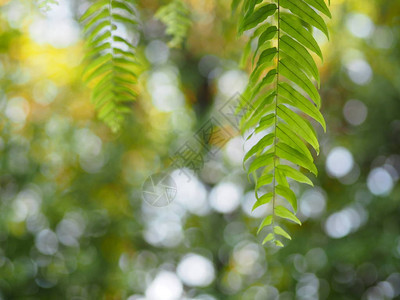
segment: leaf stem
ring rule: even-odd
[[[277,54],[277,67],[276,72],[277,70],[276,86],[275,111],[274,139],[274,143],[273,145],[274,149],[273,168],[273,186],[272,213],[272,228],[274,228],[275,224],[275,216],[276,194],[276,156],[277,134],[277,118],[278,120],[277,111],[278,106],[279,88],[279,72],[280,50],[280,0],[277,0],[277,9],[278,13],[277,26],[278,31]],[[275,232],[273,231],[274,239],[275,237]]]
[[[115,69],[114,54],[115,56],[114,49],[114,45],[113,26],[113,11],[112,0],[109,0],[109,14],[110,28],[111,48],[110,46],[111,55],[112,73],[113,75],[111,80],[112,86],[115,87]],[[115,107],[117,106],[116,99],[116,93],[114,88],[113,89],[112,87],[111,92],[113,96],[113,99],[111,99],[111,102],[113,102]],[[114,124],[114,128],[112,128],[113,131],[117,131],[117,129]]]
[[[114,45],[113,26],[112,7],[112,0],[109,0],[109,13],[110,29],[111,49],[110,48],[111,54],[112,71],[113,75],[115,73],[114,64]],[[112,78],[112,83],[114,86],[114,75]],[[113,89],[112,90],[113,95],[115,95],[115,93]]]

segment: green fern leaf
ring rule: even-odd
[[[289,9],[292,13],[296,15],[300,18],[305,22],[319,29],[329,38],[329,35],[327,27],[323,19],[308,5],[304,1],[294,0],[280,0],[280,5],[285,8]]]
[[[244,64],[250,55],[251,47],[248,46],[252,41],[257,40],[256,47],[253,51],[251,65],[253,66],[248,85],[243,95],[246,99],[251,101],[253,109],[243,114],[240,124],[243,133],[249,132],[248,140],[256,133],[267,130],[268,134],[262,137],[245,155],[243,163],[248,162],[248,175],[252,174],[255,179],[255,188],[256,200],[253,209],[269,203],[272,207],[272,213],[265,218],[258,229],[258,233],[265,227],[273,227],[262,243],[272,242],[279,247],[284,246],[277,236],[291,240],[290,235],[279,225],[284,219],[302,225],[295,213],[297,209],[297,197],[291,188],[288,179],[313,186],[313,182],[298,169],[304,168],[317,176],[317,172],[311,147],[318,156],[319,145],[316,133],[310,122],[312,118],[326,130],[325,120],[319,110],[321,106],[321,99],[315,84],[319,87],[320,79],[317,66],[310,51],[316,53],[322,60],[322,52],[312,33],[313,28],[319,29],[329,38],[326,23],[320,13],[330,18],[331,14],[324,0],[277,0],[267,3],[257,0],[233,0],[232,11],[238,10],[241,4],[238,29],[239,34],[251,29],[252,33],[243,61]],[[260,190],[269,191],[259,197]],[[242,110],[240,105],[237,112]]]
[[[321,50],[318,44],[311,34],[303,25],[301,20],[297,16],[284,13],[280,13],[280,30],[287,33],[290,36],[295,39],[307,48],[317,54],[321,59],[323,58]]]
[[[192,23],[190,11],[184,2],[180,0],[173,0],[168,4],[161,7],[157,12],[155,16],[162,22],[166,25],[166,33],[172,37],[168,44],[173,48],[180,47],[187,36]]]
[[[241,33],[246,30],[248,30],[255,27],[256,26],[260,23],[264,21],[270,16],[274,14],[278,7],[274,4],[267,4],[257,8],[256,10],[250,13],[247,13],[244,18],[243,18],[240,26],[239,27],[239,33]]]
[[[290,240],[291,240],[291,238],[289,234],[283,229],[279,226],[275,226],[274,229],[274,233],[277,233],[275,234],[280,235]]]
[[[325,0],[304,0],[306,3],[323,13],[328,17],[331,18],[331,14],[329,10],[324,1]],[[329,2],[330,4],[330,1]]]
[[[269,233],[263,241],[262,245],[263,244],[264,244],[268,242],[273,241],[275,237],[273,233]]]
[[[320,79],[317,67],[312,57],[306,49],[299,43],[287,35],[282,35],[280,41],[280,45],[282,53],[288,58],[293,58],[297,62],[299,66],[316,80],[317,80],[318,84],[320,83]]]
[[[274,212],[276,216],[292,221],[300,225],[301,225],[301,223],[300,221],[290,210],[283,206],[277,206],[274,208]]]
[[[135,54],[135,47],[125,38],[119,35],[118,26],[122,25],[128,27],[136,26],[138,23],[132,1],[110,0],[100,0],[93,3],[81,17],[80,20],[84,25],[84,30],[87,37],[87,52],[85,57],[86,67],[83,73],[83,80],[93,87],[92,97],[92,101],[98,111],[98,117],[106,123],[114,132],[119,130],[124,119],[124,115],[130,112],[130,103],[136,99],[137,95],[135,88],[137,77],[138,62]]]

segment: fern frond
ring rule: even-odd
[[[84,29],[88,51],[85,58],[86,66],[83,76],[84,80],[93,87],[92,96],[91,98],[98,111],[98,117],[108,125],[114,132],[119,130],[124,119],[124,114],[130,112],[130,103],[136,99],[135,85],[137,81],[137,75],[138,63],[135,53],[135,46],[125,37],[121,36],[122,28],[135,27],[138,23],[132,1],[112,0],[98,0],[92,4],[82,16],[81,21],[84,25]]]
[[[326,23],[320,14],[331,17],[330,11],[323,0],[276,0],[273,4],[258,0],[233,0],[231,9],[236,10],[241,6],[241,11],[238,32],[253,31],[243,54],[242,63],[249,59],[252,44],[256,46],[253,50],[252,62],[253,66],[248,85],[244,93],[244,99],[250,99],[253,109],[244,113],[241,122],[241,132],[252,131],[249,138],[256,133],[267,130],[268,134],[261,138],[245,155],[244,162],[253,158],[248,168],[248,174],[255,177],[255,191],[257,200],[253,209],[271,202],[272,213],[264,219],[259,228],[258,233],[266,226],[273,227],[262,243],[272,242],[279,246],[284,246],[278,237],[291,239],[290,235],[279,225],[283,219],[302,224],[295,214],[297,210],[297,201],[295,193],[291,190],[288,178],[295,181],[312,185],[311,180],[298,170],[303,168],[317,175],[313,156],[310,151],[310,146],[319,154],[319,145],[316,133],[310,122],[312,118],[326,130],[325,121],[319,110],[321,105],[321,99],[314,82],[319,86],[320,79],[317,67],[311,52],[322,58],[322,52],[312,33],[313,28],[320,30],[329,38]]]
[[[190,11],[186,5],[182,0],[174,0],[168,4],[164,6],[160,7],[155,16],[162,22],[166,25],[166,33],[172,37],[168,44],[171,47],[180,47],[187,36],[190,27],[192,23]]]

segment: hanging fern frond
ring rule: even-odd
[[[243,99],[249,99],[253,109],[244,113],[241,122],[242,133],[252,130],[250,137],[259,132],[268,132],[245,155],[244,162],[253,159],[248,168],[248,174],[255,178],[255,191],[257,200],[252,209],[270,203],[273,211],[261,223],[258,232],[267,226],[272,228],[262,243],[272,242],[279,247],[284,246],[279,237],[291,239],[290,235],[280,226],[283,219],[302,224],[295,214],[297,210],[297,199],[289,184],[288,178],[298,182],[314,185],[299,169],[304,168],[317,176],[317,172],[309,146],[319,153],[319,145],[316,133],[310,122],[312,118],[326,129],[325,121],[319,110],[321,105],[321,98],[313,82],[320,83],[319,73],[311,52],[323,59],[321,50],[312,33],[313,27],[321,31],[329,38],[328,29],[321,14],[331,18],[330,12],[324,0],[277,0],[271,4],[261,0],[234,0],[231,6],[235,11],[242,4],[238,31],[239,35],[248,30],[254,31],[244,51],[242,62],[247,62],[253,44],[252,71]]]
[[[171,47],[180,47],[187,36],[190,27],[192,23],[190,11],[186,5],[182,0],[174,0],[167,5],[160,7],[155,16],[162,22],[166,25],[166,33],[172,37],[168,44]]]
[[[124,32],[128,28],[137,26],[138,22],[132,1],[112,0],[98,0],[90,6],[80,19],[84,26],[84,31],[86,36],[88,51],[85,58],[87,64],[83,75],[84,81],[93,86],[92,97],[92,101],[95,105],[98,112],[98,117],[106,123],[114,132],[119,130],[124,119],[124,114],[131,112],[130,103],[136,99],[135,85],[137,80],[137,70],[138,64],[135,53],[135,47],[127,38],[122,36],[121,32]]]
[[[57,0],[38,0],[37,3],[38,8],[44,11],[49,11],[53,5],[57,5],[59,4]]]

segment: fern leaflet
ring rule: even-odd
[[[190,11],[182,0],[174,0],[166,5],[161,7],[157,12],[156,17],[163,22],[166,26],[166,33],[172,37],[168,44],[171,47],[180,47],[187,35],[190,27],[192,23]]]
[[[80,19],[84,24],[84,31],[87,37],[87,43],[88,51],[85,58],[87,64],[83,76],[85,81],[93,87],[92,96],[91,98],[98,111],[98,117],[106,123],[114,132],[119,130],[124,119],[124,114],[131,111],[129,104],[136,99],[135,85],[137,81],[137,75],[138,63],[135,53],[135,48],[131,42],[121,34],[123,28],[136,27],[138,23],[132,1],[112,0],[99,0],[90,6]]]
[[[241,132],[252,130],[249,138],[254,134],[267,130],[271,132],[262,138],[245,155],[244,162],[253,158],[247,172],[255,178],[255,191],[257,200],[252,209],[271,202],[272,213],[264,219],[259,228],[258,233],[266,226],[272,226],[271,230],[262,243],[272,242],[279,247],[284,245],[277,237],[292,238],[279,224],[280,219],[285,219],[301,225],[300,221],[295,214],[297,210],[297,200],[287,178],[303,183],[314,185],[299,169],[301,167],[317,175],[313,157],[307,145],[311,146],[319,154],[319,145],[316,133],[309,120],[314,119],[326,129],[325,121],[319,110],[321,103],[321,98],[313,82],[320,83],[319,73],[315,62],[310,52],[314,53],[322,59],[322,54],[319,46],[312,34],[313,27],[319,29],[329,38],[326,23],[320,14],[331,17],[330,11],[323,0],[277,0],[273,3],[267,3],[261,0],[233,0],[231,9],[236,10],[241,6],[241,11],[238,32],[253,31],[252,35],[247,44],[241,62],[245,62],[249,59],[252,43],[256,46],[251,60],[253,66],[248,85],[244,93],[244,99],[251,99],[253,109],[243,114],[241,121]],[[272,17],[275,21],[269,21]]]

